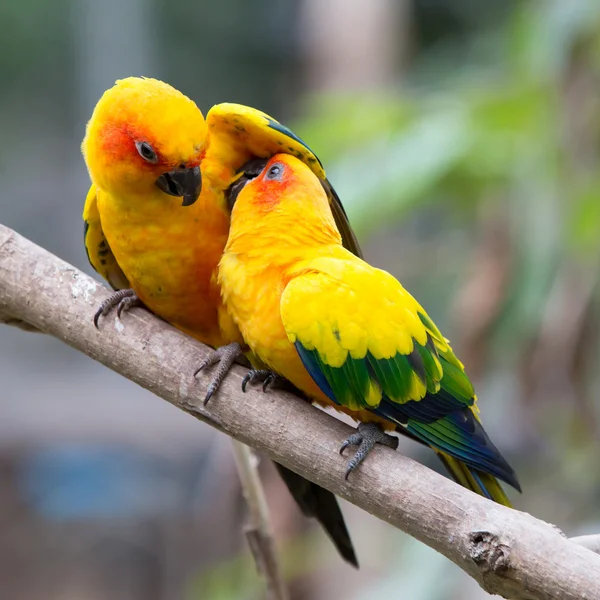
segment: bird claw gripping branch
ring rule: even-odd
[[[243,355],[240,344],[235,342],[211,351],[205,359],[200,364],[194,373],[195,378],[202,369],[218,363],[218,365],[209,384],[206,395],[203,402],[205,407],[217,390],[234,363],[236,359]]]
[[[244,378],[242,382],[242,391],[245,393],[248,384],[263,383],[262,388],[263,392],[266,392],[269,386],[279,382],[286,381],[285,379],[272,371],[265,369],[260,369],[258,370],[251,370]]]
[[[115,292],[100,304],[100,305],[94,316],[93,321],[96,328],[99,328],[98,324],[100,316],[106,316],[116,305],[117,309],[117,316],[120,320],[122,312],[126,312],[133,307],[143,305],[140,299],[138,298],[133,289],[123,289]]]
[[[346,481],[351,472],[355,470],[361,462],[365,459],[378,442],[395,450],[398,446],[399,442],[397,438],[385,433],[377,423],[359,423],[356,432],[347,438],[341,446],[339,451],[341,455],[348,446],[359,446],[353,457],[348,461],[345,476]]]

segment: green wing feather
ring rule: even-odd
[[[503,503],[499,485],[491,483],[498,477],[518,488],[520,488],[513,471],[489,439],[476,415],[474,390],[460,362],[445,339],[419,304],[389,275],[357,260],[318,259],[305,268],[303,274],[290,281],[282,297],[282,317],[288,337],[294,344],[305,366],[321,390],[335,402],[353,411],[367,410],[390,421],[449,458],[445,463],[461,483],[469,482],[472,489]]]

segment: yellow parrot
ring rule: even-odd
[[[205,121],[201,112],[192,101],[169,85],[154,79],[131,77],[117,82],[99,101],[88,124],[82,149],[92,182],[83,211],[86,251],[93,267],[118,291],[101,306],[94,321],[118,304],[118,315],[132,306],[142,304],[165,320],[202,342],[219,349],[199,368],[222,361],[208,391],[208,400],[235,359],[241,354],[239,333],[222,307],[216,276],[218,263],[227,238],[230,214],[224,192],[238,176],[237,169],[254,157],[265,158],[279,152],[292,153],[311,167],[326,190],[346,246],[359,256],[360,250],[338,197],[326,178],[321,163],[304,142],[275,120],[258,110],[235,104],[219,104],[210,110]]]
[[[485,497],[511,506],[496,477],[521,490],[514,472],[491,441],[481,425],[474,391],[463,367],[447,341],[417,301],[387,272],[374,268],[344,248],[325,193],[318,179],[304,163],[289,155],[275,155],[259,172],[256,164],[231,193],[232,215],[228,241],[218,271],[224,303],[252,352],[273,372],[284,377],[319,404],[334,407],[359,421],[358,431],[341,446],[358,445],[358,450],[348,464],[346,477],[366,456],[377,442],[396,445],[383,430],[397,430],[433,448],[457,482]]]
[[[99,318],[116,306],[118,315],[133,306],[142,304],[157,315],[201,342],[217,348],[198,369],[220,362],[208,389],[206,399],[210,398],[234,361],[246,349],[237,328],[222,305],[217,269],[229,231],[230,211],[225,192],[239,176],[238,169],[252,159],[268,157],[281,152],[293,154],[308,165],[326,192],[348,248],[359,255],[360,250],[338,197],[326,178],[322,165],[306,144],[285,127],[263,112],[237,104],[219,104],[209,111],[206,121],[195,103],[169,85],[155,79],[131,77],[116,82],[100,99],[88,124],[82,148],[92,183],[83,210],[85,247],[91,264],[117,291],[101,305],[94,319],[97,327]],[[305,515],[316,517],[330,535],[343,557],[357,566],[355,554],[335,496],[277,464],[280,473]]]

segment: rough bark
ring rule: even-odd
[[[248,514],[244,531],[258,570],[264,578],[267,585],[267,593],[269,600],[288,600],[289,596],[285,584],[281,568],[277,555],[271,527],[269,511],[263,488],[257,471],[257,458],[249,447],[236,441],[232,440],[235,461],[248,509]]]
[[[514,600],[590,600],[600,598],[600,556],[581,545],[570,541],[554,526],[483,499],[438,474],[390,449],[379,447],[346,482],[343,476],[346,461],[336,450],[349,433],[349,427],[288,393],[271,391],[266,394],[254,389],[243,395],[239,387],[245,370],[236,366],[206,410],[201,402],[207,379],[196,382],[191,374],[208,349],[142,310],[135,309],[120,322],[109,316],[97,331],[91,322],[95,308],[108,294],[108,290],[83,273],[0,224],[0,314],[23,321],[64,341],[199,419],[257,450],[434,548],[461,567],[487,591]]]

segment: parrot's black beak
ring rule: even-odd
[[[156,180],[156,185],[164,192],[172,196],[183,197],[182,206],[190,206],[197,200],[201,192],[202,184],[200,166],[192,168],[176,170],[164,173]]]
[[[253,159],[243,165],[237,172],[240,176],[232,183],[225,193],[228,206],[231,212],[239,194],[248,182],[261,174],[269,159],[258,158],[260,159]]]

